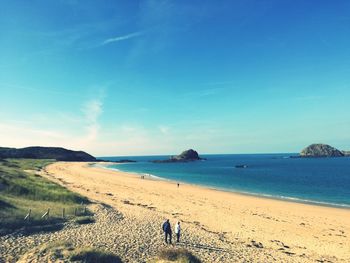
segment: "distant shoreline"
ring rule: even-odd
[[[163,181],[176,184],[177,183],[183,184],[215,191],[229,193],[258,198],[262,198],[271,200],[275,200],[284,202],[302,204],[314,206],[317,206],[350,210],[350,205],[344,204],[338,204],[326,202],[319,201],[309,200],[298,198],[283,196],[278,196],[267,194],[258,193],[241,191],[236,189],[223,188],[202,184],[198,184],[185,182],[180,180],[177,181],[152,174],[148,174],[139,172],[125,171],[109,167],[113,165],[122,165],[125,163],[119,163],[101,162],[97,163],[93,162],[89,164],[93,167],[105,169],[112,171],[115,171],[119,173],[124,173],[127,175],[133,175],[139,177],[145,175],[149,175],[151,180],[159,181]]]
[[[156,230],[167,217],[173,223],[180,220],[183,226],[183,245],[188,246],[193,243],[204,244],[215,244],[220,247],[225,247],[225,251],[237,251],[234,255],[220,251],[220,256],[226,257],[221,262],[235,262],[237,253],[243,260],[255,262],[270,262],[272,256],[279,262],[300,261],[301,257],[303,262],[314,262],[321,258],[328,258],[333,262],[349,261],[350,257],[350,241],[348,237],[350,227],[347,223],[350,213],[350,209],[344,209],[291,202],[224,191],[188,184],[182,184],[178,187],[173,181],[158,180],[154,178],[150,179],[141,179],[139,175],[92,166],[93,162],[89,163],[75,162],[57,162],[45,167],[48,178],[92,200],[106,204],[118,210],[124,217],[123,222],[124,226],[117,236],[123,236],[127,243],[134,251],[138,251],[140,238],[133,236],[141,228],[142,243],[162,242],[164,237]],[[200,258],[206,258],[211,263],[217,256],[212,255],[213,251],[201,250],[196,250]]]

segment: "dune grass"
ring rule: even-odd
[[[90,248],[83,248],[78,250],[71,253],[70,260],[73,262],[79,262],[92,263],[96,262],[103,263],[122,263],[122,260],[117,256],[108,252],[103,251],[101,250]]]
[[[76,208],[81,208],[80,203],[89,203],[86,198],[72,192],[61,186],[46,179],[35,173],[47,165],[54,162],[53,160],[13,159],[0,160],[0,234],[10,232],[18,228],[25,226],[36,226],[52,224],[56,224],[64,220],[62,217],[62,212],[64,207],[66,216],[73,215]],[[41,219],[41,216],[50,208],[50,217],[46,220]],[[27,221],[22,220],[31,208],[31,220]]]
[[[158,262],[166,263],[167,262],[186,263],[201,263],[201,260],[199,259],[195,256],[189,251],[185,249],[181,248],[179,249],[171,248],[169,249],[162,249],[158,254],[157,258],[153,261],[151,261],[155,263]]]
[[[36,247],[31,250],[26,252],[20,259],[20,262],[73,262],[96,263],[94,262],[103,263],[122,263],[122,260],[117,256],[109,252],[93,248],[80,248],[75,247],[72,243],[65,241],[58,241],[49,243],[42,246]]]
[[[84,224],[88,224],[96,222],[94,221],[96,220],[92,217],[90,216],[80,216],[82,217],[77,217],[75,220],[76,223],[81,225]]]

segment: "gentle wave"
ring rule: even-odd
[[[177,182],[185,184],[204,187],[209,188],[215,190],[228,192],[242,194],[257,197],[269,198],[272,199],[293,202],[298,203],[315,205],[333,207],[350,209],[350,205],[341,203],[336,203],[319,201],[287,196],[276,195],[260,193],[244,191],[237,189],[226,188],[213,186],[212,185],[200,184],[190,183],[182,181],[175,181]],[[103,165],[95,164],[95,166],[106,169],[121,172],[125,172],[136,175],[141,176],[147,176],[156,180],[166,181],[171,182],[176,182],[173,180],[152,174],[139,172],[125,171],[112,167],[109,165]]]
[[[215,190],[241,194],[250,196],[267,198],[272,199],[286,201],[305,204],[311,204],[315,205],[332,207],[343,208],[350,208],[350,205],[341,203],[336,203],[319,201],[313,200],[305,199],[294,197],[285,196],[268,194],[252,192],[244,191],[237,189],[218,187],[209,185],[201,184],[191,184],[194,185],[202,186]],[[183,182],[187,185],[189,183]]]
[[[239,193],[261,197],[271,198],[274,199],[281,200],[285,200],[293,202],[308,204],[312,204],[316,205],[325,206],[337,207],[344,208],[350,208],[350,205],[346,204],[338,203],[327,202],[312,200],[299,198],[295,197],[283,196],[266,194],[256,193],[246,192],[240,191],[236,191]]]
[[[92,166],[105,169],[111,170],[119,172],[125,172],[127,173],[136,175],[141,176],[147,176],[151,178],[153,178],[159,180],[168,181],[172,181],[165,178],[160,177],[149,173],[136,172],[128,171],[124,171],[114,167],[110,167],[112,166],[110,165],[92,164]]]
[[[89,165],[92,167],[107,169],[117,171],[122,171],[118,169],[113,167],[109,167],[113,164],[109,165],[102,165],[97,163],[93,163]]]

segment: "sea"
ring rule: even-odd
[[[100,157],[103,159],[113,161],[124,159],[134,160],[134,163],[129,163],[106,165],[105,168],[123,171],[153,177],[164,180],[203,186],[215,189],[263,197],[279,199],[296,202],[345,208],[350,210],[350,157],[330,158],[290,158],[298,154],[285,153],[287,154],[234,154],[200,155],[207,160],[182,163],[153,163],[152,160],[165,160],[171,156],[134,156]]]

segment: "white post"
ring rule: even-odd
[[[29,209],[29,211],[27,215],[25,216],[24,220],[28,220],[29,222],[31,214],[31,209]]]
[[[49,218],[50,208],[48,208],[47,212],[44,213],[41,218],[47,217],[45,218],[48,219]]]

